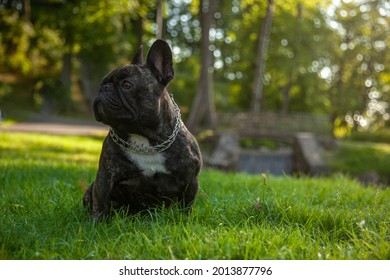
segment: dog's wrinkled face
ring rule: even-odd
[[[148,123],[157,117],[159,112],[159,101],[163,92],[164,87],[159,83],[148,68],[144,66],[128,65],[115,70],[103,81],[99,94],[94,103],[94,112],[97,120],[113,127],[122,123],[131,124],[143,124],[148,125]]]
[[[100,91],[94,102],[94,112],[96,120],[104,123],[114,128],[125,128],[129,133],[133,130],[135,132],[143,127],[147,127],[151,128],[158,123],[158,119],[160,111],[160,103],[165,87],[173,77],[172,58],[171,50],[168,45],[160,44],[156,44],[149,52],[146,64],[142,65],[142,47],[131,64],[113,70],[109,75],[105,77],[101,86]]]

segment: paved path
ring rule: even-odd
[[[108,127],[96,122],[67,118],[52,117],[34,116],[29,121],[7,125],[2,125],[0,122],[0,132],[4,131],[13,132],[21,132],[42,133],[47,134],[70,135],[75,135],[90,136],[103,135],[108,132]]]

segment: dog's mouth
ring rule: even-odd
[[[104,115],[104,111],[103,108],[100,103],[100,100],[96,99],[95,100],[93,104],[94,113],[96,121],[101,122],[103,118],[101,117]]]
[[[136,110],[129,105],[129,103],[124,100],[118,103],[114,103],[110,100],[101,97],[97,97],[94,102],[93,105],[94,116],[96,121],[104,123],[111,126],[115,122],[119,122],[123,121],[127,123],[135,121],[136,114]]]
[[[93,108],[96,121],[104,123],[108,125],[112,125],[115,123],[125,122],[127,123],[131,122],[132,123],[137,120],[137,111],[135,107],[121,91],[114,91],[114,87],[111,83],[107,83],[102,86],[98,96],[94,99]]]

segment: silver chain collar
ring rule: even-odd
[[[110,128],[109,134],[114,142],[118,145],[123,149],[127,151],[132,151],[141,154],[151,155],[160,153],[167,149],[172,145],[175,140],[178,133],[180,131],[181,117],[180,109],[174,100],[172,95],[170,93],[170,97],[174,105],[176,114],[176,120],[175,127],[172,133],[168,138],[168,139],[161,143],[157,145],[153,146],[149,146],[141,145],[135,142],[130,140],[126,141],[118,136],[115,132],[113,128]]]

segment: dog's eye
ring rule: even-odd
[[[121,85],[122,89],[126,90],[130,90],[133,86],[130,82],[126,81],[123,81]]]

